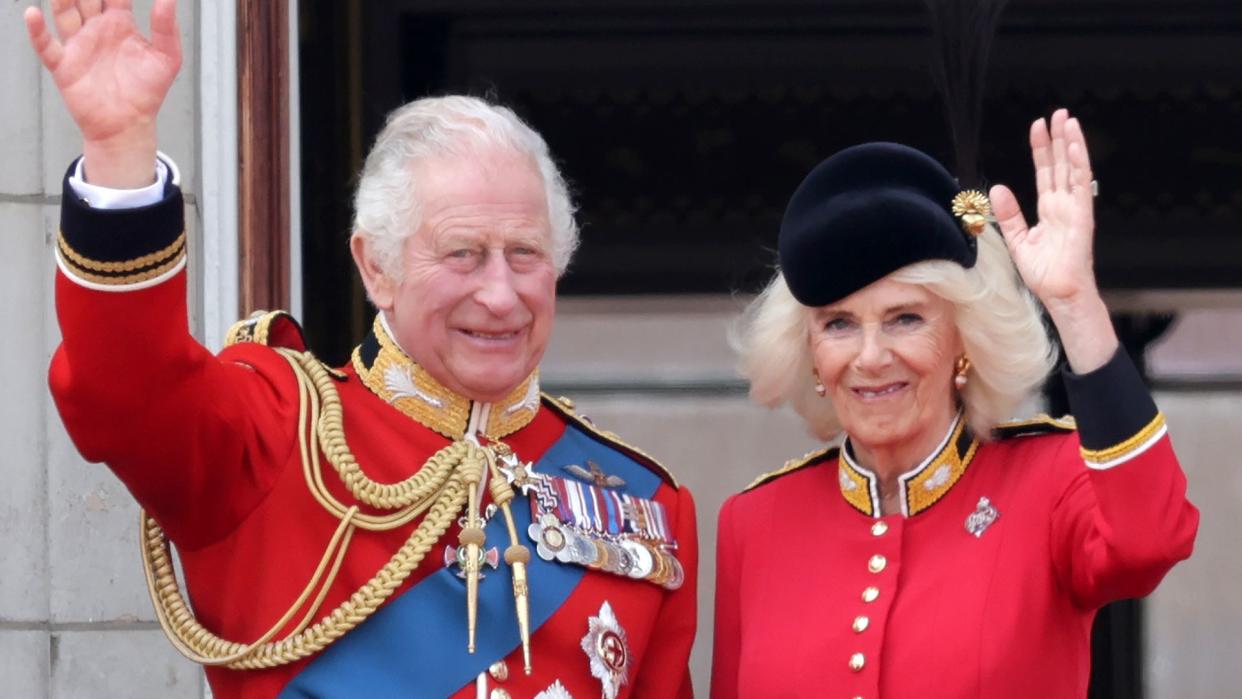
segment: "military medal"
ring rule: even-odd
[[[630,556],[632,564],[627,574],[630,578],[642,579],[648,576],[654,568],[654,558],[650,550],[641,544],[630,540],[624,540],[620,544]]]
[[[965,522],[965,530],[979,539],[986,530],[998,518],[999,514],[998,510],[991,504],[989,498],[985,497],[981,497],[978,503],[975,511],[968,516]]]
[[[626,484],[620,477],[608,474],[594,461],[587,460],[589,470],[576,464],[565,465],[564,470],[588,482],[581,482],[534,471],[532,466],[501,455],[499,469],[509,483],[529,498],[532,517],[527,532],[538,556],[544,560],[583,566],[625,577],[644,580],[675,590],[684,582],[684,571],[672,552],[676,547],[666,511],[662,503],[616,491]]]
[[[621,686],[628,683],[627,674],[630,656],[630,651],[624,629],[620,625],[609,603],[605,601],[601,606],[598,616],[590,617],[588,621],[588,631],[581,641],[581,647],[589,658],[591,674],[601,681],[603,699],[616,699]]]
[[[456,568],[455,575],[463,580],[467,579],[466,571],[469,566],[466,560],[467,552],[467,547],[455,547],[451,545],[447,545],[444,552],[444,561],[445,567]],[[494,570],[498,568],[499,560],[499,552],[494,546],[484,551],[478,551],[478,557],[477,566],[479,570],[477,579],[481,580],[487,577],[483,571],[484,565],[489,566]]]

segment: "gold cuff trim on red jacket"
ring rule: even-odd
[[[158,277],[169,272],[182,262],[186,256],[186,233],[182,233],[170,244],[162,249],[130,260],[108,261],[95,260],[84,256],[69,244],[63,232],[57,234],[57,252],[64,266],[73,276],[92,283],[113,286],[121,286],[141,283]]]
[[[1122,464],[1141,454],[1165,436],[1167,429],[1165,418],[1162,413],[1157,413],[1155,417],[1135,435],[1112,447],[1096,450],[1081,448],[1081,455],[1088,467],[1099,470],[1106,470]]]
[[[360,379],[372,392],[417,422],[450,439],[462,439],[466,433],[471,412],[471,400],[454,392],[441,384],[404,352],[390,336],[381,317],[377,315],[371,332],[378,343],[378,351],[369,365],[363,358],[362,345],[354,349],[352,363]],[[486,425],[479,430],[489,438],[498,439],[513,433],[530,424],[538,412],[541,397],[536,370],[502,400],[487,406]]]

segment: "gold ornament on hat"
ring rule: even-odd
[[[981,235],[992,212],[990,202],[985,194],[977,190],[964,190],[954,197],[951,204],[951,209],[954,216],[958,217],[964,230],[973,236]]]

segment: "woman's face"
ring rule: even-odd
[[[920,286],[903,283],[885,277],[840,301],[812,310],[810,334],[814,365],[842,425],[855,444],[868,448],[899,448],[905,444],[940,439],[956,411],[952,385],[956,358],[963,352],[951,303]]]

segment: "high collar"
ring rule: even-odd
[[[978,443],[967,426],[963,415],[959,412],[938,447],[918,465],[898,477],[901,511],[904,516],[910,517],[926,510],[947,494],[965,472],[977,451]],[[840,488],[843,496],[850,505],[866,515],[878,518],[882,513],[878,477],[871,471],[859,465],[854,458],[848,438],[841,448],[838,460]]]
[[[468,435],[482,435],[494,439],[502,438],[528,425],[539,411],[540,399],[537,371],[530,375],[501,401],[493,403],[474,401],[445,387],[406,354],[394,339],[381,313],[377,315],[370,332],[353,352],[352,363],[362,382],[375,394],[417,422],[450,439],[461,439]]]

